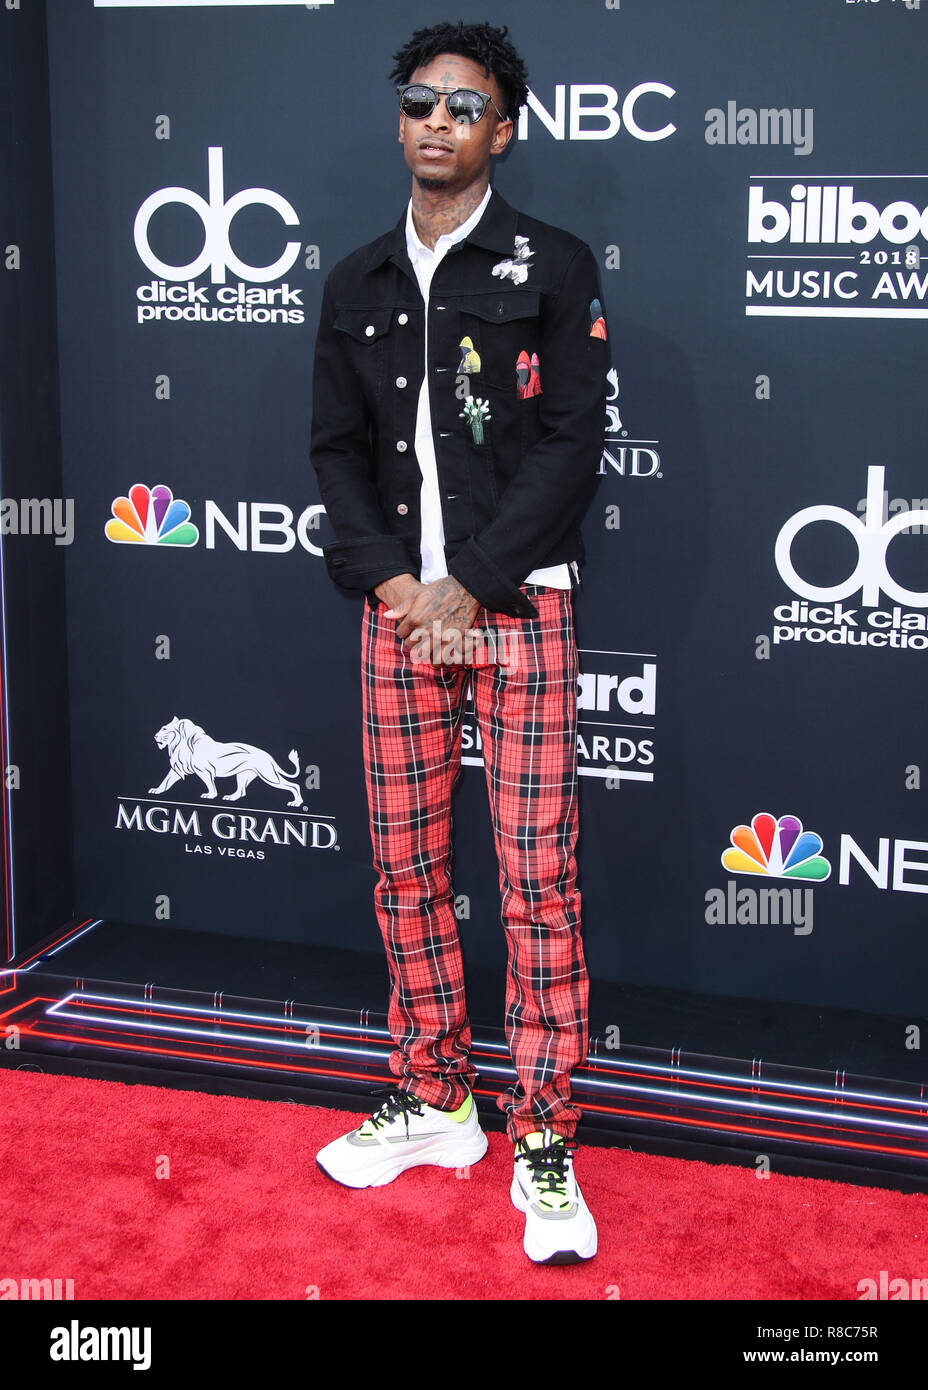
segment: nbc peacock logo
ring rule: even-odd
[[[130,488],[128,496],[119,497],[111,503],[112,517],[105,525],[105,536],[114,543],[189,547],[196,545],[199,539],[199,530],[190,520],[191,510],[186,501],[174,497],[170,488],[162,484],[149,488],[143,484],[135,484]]]
[[[778,818],[765,812],[756,814],[749,825],[739,825],[731,831],[731,845],[721,856],[722,865],[732,874],[752,874],[785,879],[823,882],[831,876],[831,863],[820,854],[824,844],[819,834],[804,829],[801,821],[795,816],[785,815]]]

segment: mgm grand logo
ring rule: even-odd
[[[265,860],[267,846],[338,849],[336,828],[332,817],[309,813],[302,799],[301,764],[296,748],[290,750],[291,771],[281,767],[269,753],[254,745],[238,742],[218,742],[189,719],[175,717],[155,733],[155,744],[168,754],[168,771],[159,785],[149,788],[149,797],[118,797],[115,829],[183,837],[186,852],[240,859]],[[205,788],[200,793],[200,801],[214,801],[220,796],[217,781],[234,780],[234,789],[221,796],[225,802],[240,802],[256,779],[275,792],[288,796],[285,813],[241,806],[231,810],[208,810],[192,800],[164,796],[188,778],[198,778]],[[318,770],[307,769],[306,787],[318,787]]]

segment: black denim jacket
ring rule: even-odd
[[[537,617],[537,609],[519,587],[535,568],[584,559],[579,524],[592,496],[602,454],[609,347],[599,328],[591,333],[601,294],[595,257],[579,238],[514,210],[495,190],[477,227],[446,253],[431,281],[428,316],[429,393],[448,570],[485,608],[515,616]],[[424,367],[425,306],[406,248],[406,210],[392,231],[338,262],[326,279],[315,354],[311,459],[336,540],[323,548],[328,574],[342,590],[365,592],[375,606],[374,586],[402,572],[420,575],[420,471],[415,450],[416,411]],[[537,354],[540,394],[519,395],[516,367],[521,353]],[[467,391],[488,405],[481,443],[462,414]],[[516,237],[528,238],[527,275],[493,272],[516,255]]]

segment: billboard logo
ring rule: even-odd
[[[136,484],[130,489],[128,497],[118,497],[112,504],[113,517],[106,523],[105,534],[110,541],[121,544],[192,546],[198,544],[199,529],[189,520],[191,513],[189,505],[183,500],[174,498],[171,489],[164,485],[157,485],[152,490],[143,484]]]
[[[763,184],[751,185],[749,192],[748,223],[748,241],[754,243],[778,243],[788,237],[791,244],[867,244],[879,238],[897,245],[905,245],[920,236],[928,241],[928,205],[921,209],[909,200],[897,199],[880,208],[873,203],[856,199],[854,185],[820,186],[797,183],[790,190],[790,204],[766,198]]]
[[[621,787],[626,782],[654,782],[656,755],[657,664],[654,654],[624,652],[579,648],[579,658],[582,669],[578,676],[578,775],[603,779],[610,788]]]
[[[213,285],[225,284],[227,268],[241,279],[261,284],[281,278],[294,264],[301,249],[300,241],[288,241],[281,257],[271,265],[258,267],[248,265],[235,255],[230,245],[229,234],[232,221],[243,207],[257,203],[267,205],[278,214],[286,226],[297,226],[299,219],[291,204],[280,195],[266,188],[248,188],[225,199],[222,147],[209,147],[208,156],[209,200],[192,190],[180,187],[163,188],[147,197],[138,210],[134,225],[135,246],[142,261],[153,274],[172,281],[195,280],[209,268]],[[194,260],[183,266],[170,265],[156,256],[150,245],[149,226],[153,213],[173,203],[188,206],[198,215],[203,224],[204,238],[202,250]]]
[[[578,648],[582,669],[577,676],[577,775],[605,780],[608,787],[617,788],[628,782],[654,782],[655,772],[655,719],[657,696],[657,663],[653,654]],[[484,767],[481,734],[470,689],[466,698],[469,703],[462,725],[462,763],[466,766]]]
[[[722,866],[732,874],[745,873],[780,878],[825,881],[831,876],[831,863],[820,854],[824,843],[819,835],[803,829],[802,823],[796,816],[788,815],[777,818],[768,813],[757,813],[749,825],[738,825],[730,834],[731,845],[721,856]]]
[[[788,317],[927,318],[928,278],[924,271],[925,243],[928,238],[928,205],[924,205],[923,175],[888,176],[855,175],[855,182],[826,184],[793,182],[790,176],[764,176],[765,182],[751,182],[748,195],[747,228],[746,315]],[[789,192],[768,198],[765,184],[785,178]],[[874,187],[872,201],[857,195],[856,183]],[[845,255],[835,257],[836,247],[845,248]]]

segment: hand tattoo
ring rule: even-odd
[[[403,645],[408,652],[418,644],[412,635],[418,629],[426,629],[433,646],[441,647],[446,640],[453,640],[455,635],[461,636],[472,627],[481,604],[453,576],[448,575],[423,586],[403,618],[397,624],[397,634],[404,640]],[[440,625],[440,632],[434,627],[436,623]]]

